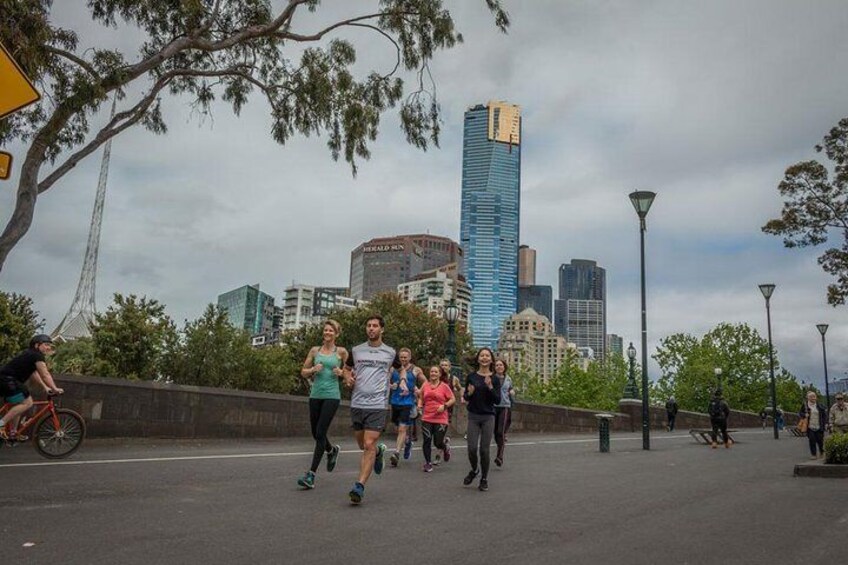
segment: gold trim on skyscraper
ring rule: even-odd
[[[491,101],[487,103],[488,113],[488,139],[520,146],[520,122],[521,118],[519,106],[497,101]]]

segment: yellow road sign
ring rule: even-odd
[[[6,152],[0,151],[0,180],[6,180],[9,178],[11,171],[12,159],[12,155]]]
[[[39,100],[41,96],[4,46],[0,42],[0,119]]]

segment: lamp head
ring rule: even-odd
[[[773,293],[775,288],[775,284],[760,284],[759,287],[760,290],[766,300],[770,299]]]
[[[629,194],[629,197],[640,219],[644,219],[646,216],[654,200],[656,193],[649,191],[635,191]]]
[[[627,354],[630,360],[635,360],[636,358],[637,352],[631,341],[627,350]]]

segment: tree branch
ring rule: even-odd
[[[47,51],[74,63],[86,71],[98,82],[100,82],[102,78],[93,67],[88,62],[72,53],[55,47],[50,45],[44,45],[44,47]]]

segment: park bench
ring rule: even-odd
[[[702,428],[704,429],[690,429],[689,433],[698,444],[702,443],[705,445],[711,445],[712,441],[712,429]],[[731,442],[736,443],[736,439],[731,435],[738,431],[729,429],[727,431],[727,437]]]

